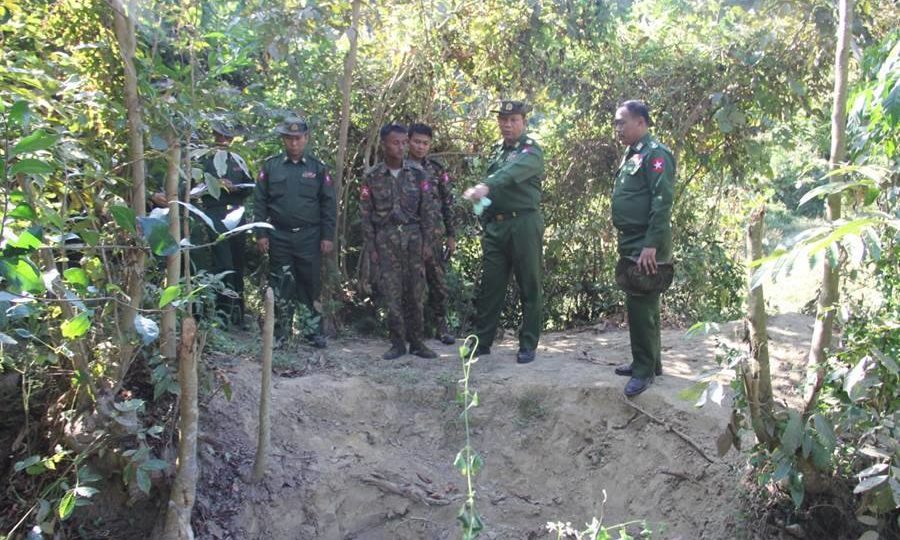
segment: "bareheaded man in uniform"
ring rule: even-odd
[[[387,361],[407,354],[406,342],[409,342],[409,353],[424,358],[436,358],[437,354],[424,344],[423,303],[425,288],[425,261],[432,256],[432,248],[435,213],[431,191],[434,187],[420,164],[404,159],[408,136],[406,127],[396,124],[388,124],[379,131],[384,161],[367,170],[361,185],[359,206],[364,237],[376,275],[377,288],[386,304],[391,348],[382,355]]]
[[[475,332],[479,340],[477,355],[488,355],[494,340],[500,314],[504,304],[510,272],[514,275],[518,285],[522,304],[523,320],[519,333],[519,349],[516,362],[524,364],[533,361],[542,327],[542,237],[545,225],[540,210],[541,184],[544,173],[543,151],[526,132],[526,116],[531,110],[530,105],[520,101],[503,101],[496,112],[502,140],[492,147],[485,181],[467,190],[464,196],[476,202],[486,198],[492,202],[482,213],[483,235],[483,271],[479,295],[476,301],[477,314]]]
[[[612,219],[618,233],[618,249],[620,260],[617,271],[626,263],[636,267],[637,272],[646,276],[660,276],[660,266],[665,265],[671,268],[672,250],[671,214],[673,205],[673,190],[675,175],[675,160],[671,151],[655,139],[647,130],[652,125],[648,107],[643,102],[631,100],[621,104],[615,114],[614,126],[619,140],[627,147],[616,176],[612,199]],[[616,374],[631,377],[624,390],[626,396],[634,396],[646,390],[661,370],[660,294],[658,290],[638,291],[626,288],[626,305],[633,363],[620,366],[615,369]]]
[[[425,262],[427,293],[424,311],[426,332],[433,331],[435,337],[443,343],[449,345],[454,343],[455,339],[449,328],[447,320],[447,304],[448,296],[445,277],[445,263],[456,249],[456,243],[453,225],[453,195],[451,189],[451,178],[443,164],[429,155],[434,133],[430,126],[421,123],[410,125],[409,136],[408,156],[410,160],[420,164],[427,174],[434,188],[431,192],[435,208],[440,211],[434,223],[434,232],[432,246],[432,257]]]
[[[276,338],[282,342],[291,335],[295,304],[304,305],[307,317],[302,333],[316,348],[324,348],[328,345],[322,331],[322,318],[315,306],[321,290],[321,256],[333,250],[336,220],[336,199],[333,183],[324,163],[306,150],[309,137],[309,129],[305,118],[295,116],[286,118],[276,129],[282,140],[284,152],[266,160],[260,172],[254,195],[254,211],[256,221],[269,222],[275,229],[258,229],[257,246],[262,253],[270,253],[270,281],[276,293]]]

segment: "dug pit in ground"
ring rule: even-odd
[[[579,525],[601,516],[606,524],[645,519],[655,538],[733,538],[743,527],[739,502],[740,458],[735,452],[723,458],[716,457],[715,440],[727,424],[730,408],[713,406],[698,409],[678,395],[715,363],[715,342],[711,336],[685,340],[683,331],[664,331],[665,375],[629,405],[622,396],[623,379],[612,374],[613,366],[628,359],[628,331],[589,331],[545,335],[537,362],[524,366],[515,364],[513,346],[503,344],[476,364],[471,385],[478,391],[481,405],[472,410],[472,444],[486,463],[475,481],[477,505],[485,523],[484,539],[550,538],[545,523],[558,520]],[[298,348],[291,378],[276,378],[272,397],[272,441],[268,475],[258,486],[246,482],[253,461],[260,375],[258,363],[251,358],[227,360],[233,398],[216,397],[201,413],[204,423],[200,448],[203,470],[194,523],[199,538],[272,539],[442,539],[459,537],[456,516],[465,494],[465,480],[451,464],[466,439],[455,394],[461,367],[454,347],[441,348],[439,361],[406,356],[397,361],[380,361],[381,341],[337,340],[326,353]],[[793,315],[772,319],[773,352],[783,361],[802,361],[811,320]],[[783,380],[781,390],[791,388],[791,381]]]

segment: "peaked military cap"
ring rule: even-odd
[[[664,292],[671,286],[674,276],[674,263],[657,263],[657,274],[644,274],[633,259],[628,257],[621,257],[616,265],[615,276],[616,282],[622,290],[629,294],[636,295],[644,295]]]
[[[297,116],[292,116],[284,119],[282,123],[276,128],[276,132],[282,135],[302,135],[308,133],[308,124],[304,118]]]
[[[505,115],[518,114],[525,115],[533,110],[531,106],[525,102],[513,100],[502,100],[498,110],[491,111],[500,115]]]
[[[232,138],[236,136],[236,131],[233,127],[226,123],[221,121],[213,121],[210,125],[212,131],[223,136]]]

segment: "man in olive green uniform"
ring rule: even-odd
[[[409,158],[422,166],[435,189],[431,190],[433,206],[439,210],[434,229],[431,258],[425,262],[427,289],[427,297],[424,310],[426,332],[434,331],[435,337],[443,343],[449,345],[456,342],[447,325],[447,303],[448,295],[446,286],[444,265],[455,250],[456,244],[453,222],[453,199],[450,176],[442,163],[428,156],[433,138],[433,131],[430,126],[423,124],[412,124],[409,129]]]
[[[232,128],[222,123],[211,124],[215,139],[215,148],[202,159],[200,166],[204,173],[204,181],[209,184],[208,175],[218,180],[221,189],[218,198],[213,196],[209,189],[203,190],[198,207],[212,220],[216,232],[204,231],[211,241],[216,233],[220,234],[229,230],[222,221],[233,212],[242,213],[244,200],[251,194],[253,181],[246,164],[242,158],[229,148],[235,134]],[[244,293],[245,238],[243,234],[237,234],[215,244],[211,248],[212,261],[208,271],[214,274],[230,271],[224,278],[224,284],[238,296],[236,297],[221,293],[217,298],[217,310],[225,314],[227,320],[233,324],[244,324]],[[242,224],[244,220],[242,215],[232,227]],[[219,155],[219,167],[215,166]]]
[[[202,158],[198,164],[204,178],[192,191],[191,198],[201,211],[209,217],[216,230],[211,231],[206,223],[191,216],[191,241],[195,246],[213,242],[218,235],[228,230],[224,221],[229,214],[240,217],[231,227],[243,224],[243,202],[251,194],[253,180],[243,159],[229,148],[235,136],[235,129],[223,122],[213,122],[211,126],[216,144]],[[244,293],[245,237],[240,234],[232,236],[209,247],[193,250],[190,258],[197,268],[213,274],[229,272],[223,279],[224,285],[232,292],[225,294],[219,294],[216,299],[216,309],[228,323],[242,325],[244,321]],[[157,207],[168,207],[168,202],[164,192],[153,193],[151,200]],[[219,187],[216,197],[208,186],[215,181]],[[185,184],[180,182],[180,196],[184,196]]]
[[[406,354],[406,340],[410,346],[409,352],[424,359],[438,356],[423,343],[423,300],[425,285],[424,260],[431,257],[434,212],[430,190],[434,189],[420,165],[404,159],[407,141],[407,128],[396,124],[388,124],[381,129],[380,136],[384,160],[367,171],[361,186],[359,205],[364,238],[369,249],[372,265],[376,268],[378,289],[387,306],[389,335],[392,346],[382,357],[387,360],[394,359]]]
[[[254,195],[255,220],[271,223],[275,229],[260,229],[257,244],[260,251],[270,255],[270,282],[276,292],[276,337],[283,341],[291,335],[295,302],[304,306],[307,317],[319,319],[314,325],[309,318],[302,332],[317,348],[326,348],[326,341],[322,333],[322,319],[314,304],[318,300],[321,288],[320,267],[321,255],[332,252],[336,220],[336,202],[334,186],[325,165],[305,149],[310,135],[306,121],[299,117],[288,117],[276,130],[281,136],[285,151],[266,160],[260,172]]]
[[[523,313],[523,321],[519,333],[519,350],[516,361],[523,364],[533,361],[542,326],[542,239],[544,224],[540,210],[541,184],[544,173],[543,151],[525,132],[527,114],[532,109],[528,104],[518,101],[503,101],[497,113],[502,140],[493,147],[484,181],[466,191],[465,197],[476,202],[486,198],[492,202],[482,214],[483,234],[483,271],[480,292],[476,302],[477,311],[475,332],[479,339],[478,355],[488,355],[495,336],[498,320],[504,303],[510,272],[514,275],[519,287]]]
[[[640,101],[626,101],[617,109],[614,123],[618,137],[627,147],[616,176],[612,199],[612,221],[618,232],[618,250],[620,257],[632,259],[642,273],[649,275],[656,275],[658,264],[672,262],[672,248],[671,217],[675,171],[675,161],[672,152],[647,132],[651,122],[648,107]],[[636,294],[625,292],[633,363],[616,368],[617,374],[631,377],[623,391],[629,397],[641,393],[652,383],[654,375],[661,374],[660,293]]]

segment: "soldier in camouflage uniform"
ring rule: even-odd
[[[413,124],[409,130],[409,158],[422,166],[435,189],[430,191],[434,199],[433,206],[440,209],[440,214],[436,220],[432,248],[432,258],[425,263],[428,290],[425,306],[425,324],[426,332],[433,330],[435,338],[448,345],[455,343],[455,337],[450,333],[447,322],[447,301],[448,297],[445,279],[445,264],[456,248],[456,243],[453,225],[453,196],[451,190],[451,179],[444,165],[428,155],[433,137],[433,129],[425,124]]]
[[[389,333],[392,347],[383,355],[383,359],[395,359],[407,353],[405,341],[409,341],[410,353],[423,358],[437,358],[436,354],[423,343],[423,300],[425,284],[424,260],[432,256],[430,248],[433,234],[433,217],[432,198],[429,191],[434,189],[420,165],[404,159],[407,140],[407,128],[394,124],[383,126],[380,132],[381,144],[384,160],[367,171],[362,183],[359,203],[363,233],[377,277],[377,286],[387,306]]]
[[[322,319],[315,306],[321,290],[321,255],[332,252],[336,222],[336,200],[334,186],[325,164],[306,150],[309,134],[308,125],[302,117],[289,117],[275,130],[281,135],[285,152],[266,160],[259,175],[254,197],[255,220],[271,223],[275,229],[259,229],[257,244],[260,251],[270,255],[270,282],[276,292],[276,336],[281,342],[291,335],[295,303],[305,306],[307,315],[317,322],[303,329],[306,338],[319,348],[325,348],[327,344],[322,332]]]
[[[647,132],[651,122],[648,106],[639,101],[626,101],[616,111],[614,124],[619,139],[627,148],[617,173],[612,198],[612,220],[618,231],[618,249],[620,257],[634,261],[639,271],[649,276],[659,276],[658,265],[672,262],[672,234],[670,222],[673,203],[675,161],[672,152]],[[660,295],[657,291],[640,294],[635,291],[626,290],[626,305],[633,363],[616,367],[615,373],[631,377],[624,390],[625,395],[631,397],[644,391],[661,372]]]
[[[510,273],[514,276],[518,284],[522,304],[523,320],[519,333],[518,363],[527,364],[536,359],[536,349],[542,328],[543,295],[542,286],[542,237],[545,224],[540,210],[541,188],[544,171],[543,150],[526,132],[526,116],[532,107],[522,101],[502,101],[497,114],[502,140],[493,147],[485,180],[465,192],[464,197],[476,202],[487,197],[492,203],[482,214],[483,234],[483,268],[480,290],[476,302],[477,312],[475,330],[480,342],[476,352],[479,356],[490,354],[490,348],[495,338],[498,321],[504,304]]]

